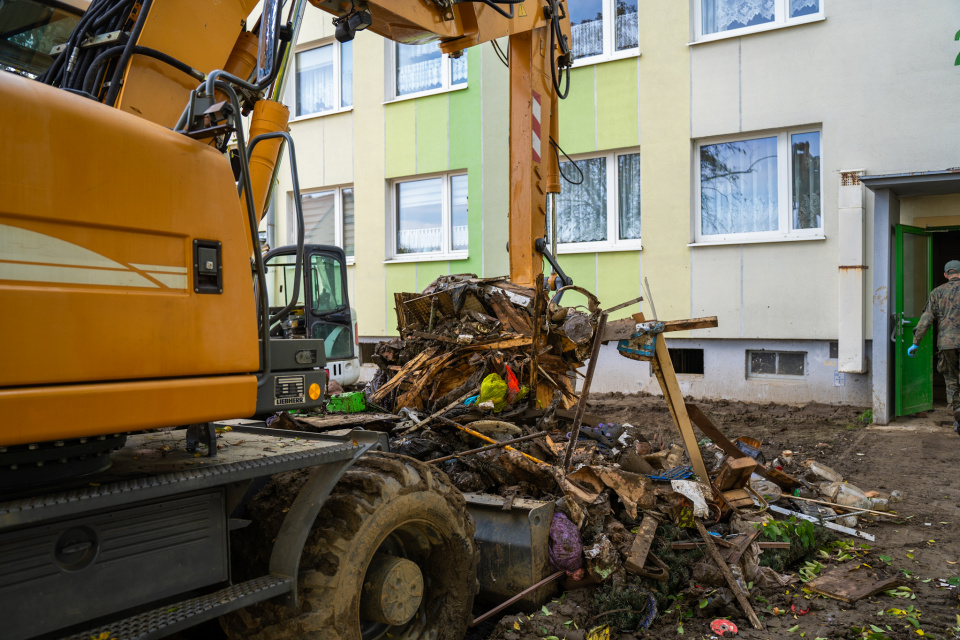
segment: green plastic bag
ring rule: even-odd
[[[481,382],[480,395],[477,403],[492,401],[494,404],[494,412],[501,412],[507,405],[506,397],[507,389],[507,384],[499,374],[495,373],[491,373]]]

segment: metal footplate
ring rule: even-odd
[[[64,640],[88,640],[101,637],[119,640],[150,640],[163,637],[260,601],[289,592],[293,585],[293,579],[271,576],[265,576],[234,585],[206,595],[163,606],[110,624],[66,637]]]

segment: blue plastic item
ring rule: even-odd
[[[655,481],[667,481],[687,479],[694,475],[691,466],[678,466],[666,471],[662,472],[659,474],[647,474],[648,477]]]

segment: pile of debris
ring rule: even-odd
[[[731,441],[694,405],[684,403],[661,332],[716,325],[716,318],[650,323],[641,315],[607,324],[607,313],[589,293],[587,309],[559,307],[559,295],[548,301],[541,288],[521,288],[501,278],[485,279],[461,275],[441,278],[420,294],[396,294],[400,338],[379,344],[376,351],[377,376],[365,391],[367,402],[382,411],[366,426],[390,432],[391,450],[440,467],[464,494],[496,496],[503,511],[536,500],[554,513],[542,543],[549,548],[550,575],[474,621],[480,623],[532,594],[543,594],[546,582],[563,580],[565,590],[593,585],[631,615],[605,621],[637,630],[653,623],[669,597],[686,590],[710,598],[702,614],[734,616],[740,610],[757,630],[763,627],[750,603],[748,586],[778,588],[798,580],[761,560],[762,552],[791,554],[792,561],[817,549],[795,551],[785,537],[769,536],[776,513],[869,540],[873,537],[857,528],[857,517],[877,515],[891,497],[869,496],[815,461],[802,468],[788,451],[767,465],[759,441],[744,436]],[[668,433],[644,431],[643,425],[617,424],[584,412],[592,370],[588,368],[580,396],[570,382],[578,369],[607,340],[620,340],[620,351],[631,358],[651,361],[680,437],[680,445]],[[306,429],[321,430],[339,425],[335,417],[296,419]],[[500,629],[499,637],[513,640],[513,622]],[[791,530],[809,536],[810,526]]]
[[[420,294],[395,293],[399,338],[377,345],[373,360],[379,369],[371,385],[370,401],[390,410],[405,408],[419,410],[445,407],[463,396],[478,393],[482,381],[494,372],[511,385],[511,402],[530,393],[544,406],[550,403],[555,392],[560,391],[562,407],[567,408],[577,401],[571,379],[589,355],[598,320],[598,305],[592,295],[588,311],[560,306],[546,299],[545,292],[512,284],[504,278],[479,278],[468,274],[441,277]],[[545,318],[546,322],[536,322],[533,318]]]

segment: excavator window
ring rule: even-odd
[[[83,12],[64,3],[43,3],[30,0],[0,0],[0,69],[31,77],[39,76],[52,64],[54,57],[50,54],[56,46],[64,43],[70,37]]]

